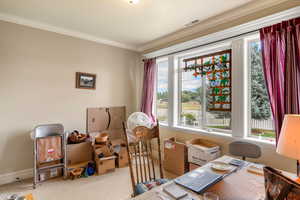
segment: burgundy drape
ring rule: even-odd
[[[153,102],[155,87],[156,71],[156,59],[146,59],[148,60],[144,60],[144,73],[143,86],[142,97],[141,108],[141,112],[143,112],[149,116],[151,118],[152,122],[155,122],[156,121],[152,111],[153,106]]]
[[[262,52],[264,73],[272,111],[275,122],[276,140],[276,145],[279,138],[280,131],[285,114],[300,114],[300,54],[299,50],[300,46],[300,17],[295,19],[284,21],[278,24],[263,28],[260,31],[260,37],[262,45]]]

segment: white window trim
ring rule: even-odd
[[[162,62],[169,61],[169,57],[163,57],[156,60],[156,62],[157,65],[156,70],[155,88],[155,89],[153,97],[154,98],[153,105],[153,113],[154,113],[156,117],[157,115],[157,96],[158,82],[157,78],[158,76],[158,63]],[[170,73],[169,68],[171,67],[168,67],[168,91],[169,97],[170,99],[169,82]],[[168,113],[168,122],[167,123],[163,122],[159,122],[159,124],[164,126],[168,126],[169,122],[169,117],[170,115],[169,114],[171,113]],[[168,112],[169,112],[170,108],[169,110],[170,105],[169,107],[169,101],[168,103]],[[168,101],[170,100],[169,98]]]

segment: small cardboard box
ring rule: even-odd
[[[125,167],[129,165],[127,149],[125,141],[122,139],[115,139],[111,141],[114,153],[117,156],[116,161],[116,166],[119,168]]]
[[[85,142],[84,142],[76,144],[68,144],[67,147],[67,165],[73,165],[79,163],[92,161],[93,159],[93,150],[92,143],[91,141],[87,141]]]
[[[188,162],[196,164],[201,166],[205,164],[210,161],[214,160],[219,157],[220,157],[221,153],[220,151],[220,147],[216,144],[207,140],[202,140],[204,139],[196,138],[198,139],[194,139],[187,142],[188,152]]]
[[[163,165],[165,170],[175,174],[178,175],[182,175],[187,172],[188,168],[187,157],[187,148],[185,144],[185,143],[177,141],[177,139],[173,137],[168,139],[164,140],[164,160]]]
[[[192,163],[189,163],[189,171],[195,170],[196,169],[202,166]]]
[[[60,177],[61,177],[63,173],[61,168],[53,168],[55,169],[50,169],[44,172],[41,172],[39,175],[39,179],[41,182],[44,181],[55,178]]]
[[[67,177],[70,177],[70,172],[75,169],[80,168],[86,168],[89,162],[92,162],[90,161],[85,161],[87,162],[82,162],[70,165],[68,165],[67,170]]]
[[[97,156],[102,153],[104,156],[105,157],[112,156],[112,152],[110,148],[106,145],[94,145],[94,155]]]
[[[95,157],[96,166],[96,170],[98,174],[99,175],[107,173],[115,170],[115,162],[116,156],[109,156],[111,157],[107,157],[101,158]]]
[[[128,166],[129,163],[127,150],[126,146],[122,146],[122,145],[118,147],[117,148],[121,149],[117,152],[115,152],[116,156],[117,156],[116,161],[116,165],[119,169],[120,168]]]

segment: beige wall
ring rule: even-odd
[[[188,28],[182,29],[154,40],[148,43],[144,44],[141,48],[144,54],[152,52],[157,50],[188,41],[230,28],[264,17],[295,7],[300,6],[300,1],[294,0],[255,0],[248,3],[237,8],[227,11],[216,16],[211,17],[205,20],[194,26]]]
[[[100,106],[113,106],[126,105],[128,113],[136,110],[137,96],[136,88],[137,83],[136,67],[138,66],[139,54],[131,51],[99,44],[58,34],[0,21],[0,174],[31,168],[33,164],[33,144],[28,133],[36,124],[53,123],[62,123],[66,130],[80,129],[85,131],[85,112],[87,107]],[[97,74],[97,90],[87,90],[75,89],[75,74],[79,71]]]

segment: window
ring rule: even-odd
[[[202,108],[203,96],[202,79],[199,75],[198,77],[193,76],[193,72],[192,71],[188,71],[188,72],[183,71],[183,67],[181,67],[181,79],[179,84],[181,85],[180,90],[180,97],[179,95],[180,100],[180,104],[179,111],[180,109],[179,121],[179,125],[189,127],[201,127],[202,123]]]
[[[231,50],[227,50],[225,51],[217,52],[207,55],[201,55],[194,57],[186,57],[181,59],[178,78],[179,90],[179,116],[178,125],[188,127],[212,130],[230,130],[231,112]]]
[[[231,137],[243,138],[275,143],[275,132],[267,89],[265,83],[262,65],[261,49],[258,33],[253,35],[235,39],[209,46],[204,46],[194,50],[190,50],[156,60],[158,73],[157,78],[156,107],[156,115],[160,122],[168,127],[190,131],[202,134],[221,134]]]
[[[262,139],[271,141],[275,141],[275,134],[274,127],[270,105],[266,86],[263,72],[261,50],[261,45],[258,39],[248,40],[248,55],[250,71],[250,79],[249,77],[250,83],[249,82],[250,90],[250,94],[249,101],[251,111],[250,121],[250,127],[249,136],[253,138]]]
[[[167,124],[168,122],[168,76],[168,61],[166,58],[165,60],[159,61],[157,63],[157,92],[156,97],[157,95],[156,108],[157,118],[159,121],[159,122]]]

